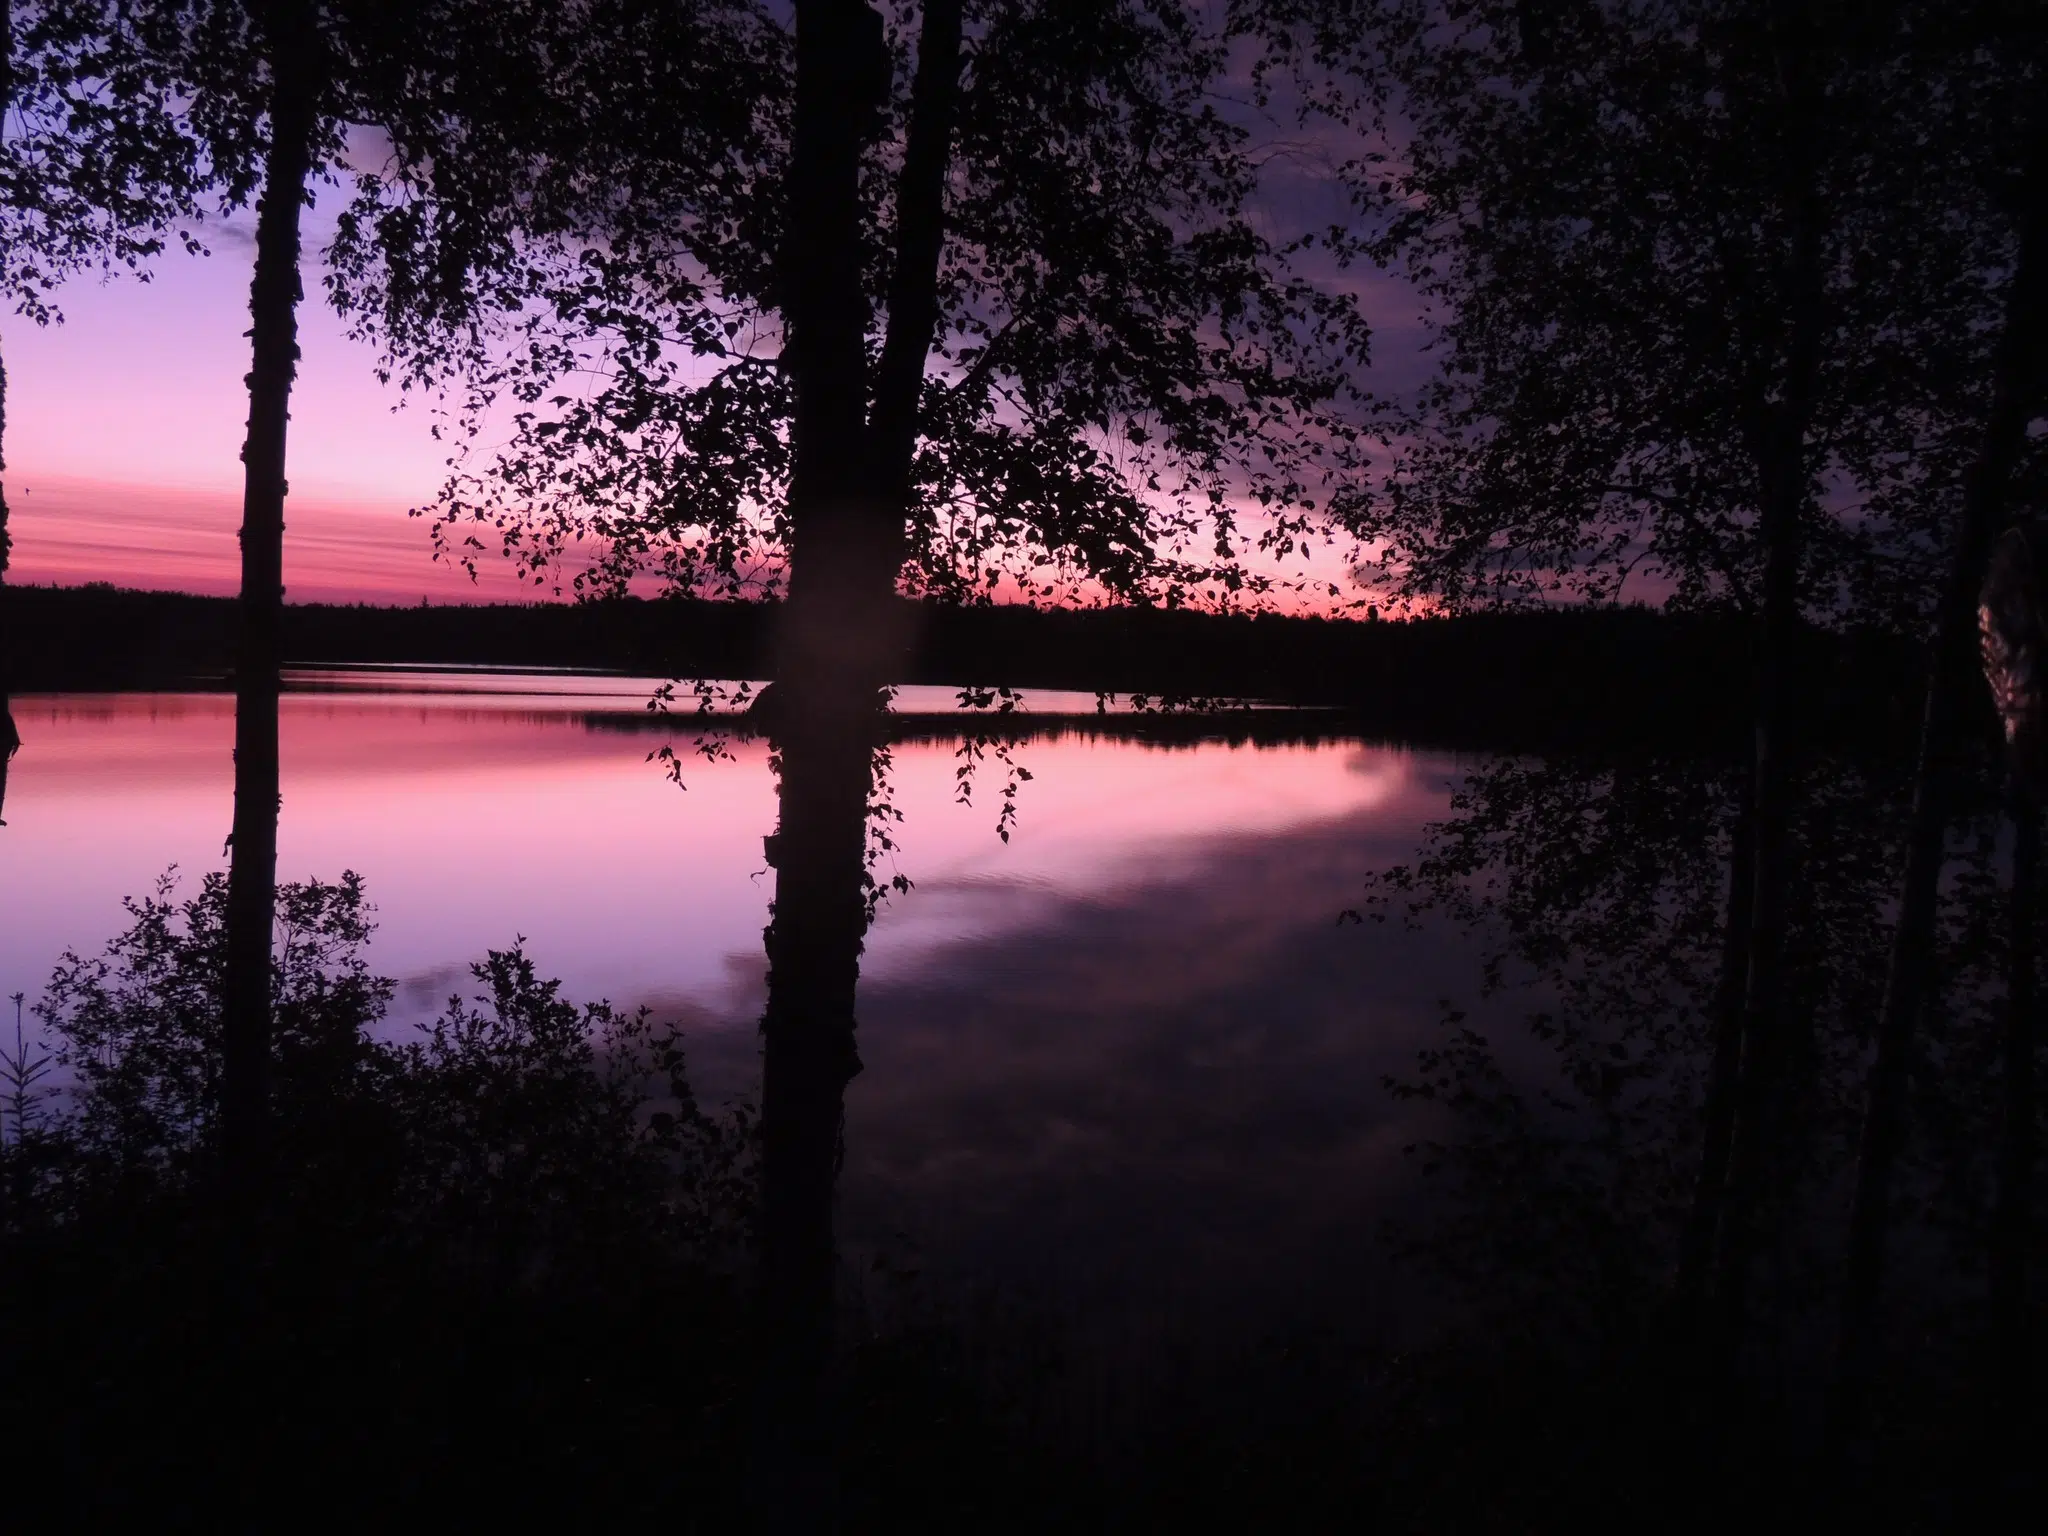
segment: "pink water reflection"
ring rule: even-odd
[[[997,763],[971,807],[956,804],[953,742],[902,743],[893,754],[901,870],[917,884],[884,908],[862,966],[859,1048],[866,1067],[848,1089],[840,1239],[851,1255],[914,1241],[936,1275],[999,1276],[1053,1299],[1085,1337],[1135,1349],[1170,1315],[1200,1333],[1202,1317],[1323,1316],[1384,1330],[1406,1315],[1373,1234],[1414,1188],[1401,1148],[1442,1128],[1383,1089],[1440,1030],[1440,998],[1471,994],[1473,953],[1456,931],[1336,924],[1372,872],[1413,855],[1422,823],[1445,810],[1451,763],[1352,743],[1164,748],[1124,738],[1072,735],[1023,742],[1016,756],[1031,772],[1011,842],[996,838]],[[382,912],[372,963],[401,982],[402,1017],[434,1012],[474,957],[519,935],[573,997],[651,1005],[688,1026],[692,1082],[711,1104],[756,1094],[768,881],[760,845],[776,809],[763,746],[739,742],[729,763],[687,761],[687,793],[647,761],[643,687],[555,677],[457,683],[389,678],[390,692],[295,693],[284,700],[281,868],[287,879],[360,870]],[[174,861],[189,875],[219,866],[229,818],[231,700],[191,694],[21,698],[15,707],[24,739],[0,836],[0,992],[38,992],[63,947],[95,950],[119,923],[118,903]]]
[[[424,1004],[458,981],[466,961],[523,934],[539,961],[580,996],[655,997],[720,1019],[751,1019],[769,888],[760,846],[775,811],[763,745],[735,742],[732,762],[687,761],[685,792],[645,759],[664,736],[604,727],[605,716],[644,714],[642,684],[528,675],[475,680],[388,678],[385,692],[293,693],[283,701],[283,878],[361,871],[382,914],[373,960]],[[994,833],[1000,765],[990,764],[975,805],[956,804],[952,744],[908,743],[895,751],[895,799],[905,813],[895,865],[916,887],[886,909],[870,943],[870,976],[914,975],[936,952],[1038,921],[1048,906],[1176,877],[1229,841],[1372,820],[1401,840],[1442,804],[1439,779],[1402,753],[1335,744],[1265,748],[1213,744],[1172,750],[1100,737],[1028,742],[1020,822],[1007,846]],[[95,949],[119,923],[118,903],[173,863],[189,876],[221,866],[230,810],[232,699],[210,694],[28,695],[14,704],[25,746],[15,765],[0,852],[7,922],[0,929],[0,992],[37,992],[61,949]]]

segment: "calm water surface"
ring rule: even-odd
[[[973,805],[956,803],[957,740],[909,741],[893,749],[899,871],[914,885],[883,908],[863,964],[860,1049],[866,1068],[849,1089],[842,1229],[848,1245],[908,1243],[987,1274],[1042,1276],[1129,1300],[1161,1289],[1233,1295],[1241,1283],[1344,1289],[1372,1267],[1373,1232],[1408,1180],[1399,1149],[1416,1131],[1381,1086],[1437,1029],[1439,998],[1473,991],[1472,953],[1456,936],[1337,924],[1370,872],[1413,855],[1423,823],[1443,814],[1458,769],[1448,759],[1344,740],[1270,747],[1217,741],[1173,747],[1079,731],[1024,741],[1014,755],[1030,772],[1010,841],[995,835],[1001,765],[985,766]],[[301,675],[284,701],[280,878],[363,874],[382,923],[370,955],[415,1017],[467,986],[467,962],[518,937],[573,997],[649,1005],[690,1025],[695,1071],[707,1099],[749,1096],[756,1080],[769,878],[761,845],[776,812],[765,744],[735,741],[730,762],[686,758],[683,790],[646,757],[669,737],[647,728],[645,682],[563,676],[391,672]],[[174,865],[187,883],[220,866],[230,815],[232,699],[216,693],[24,696],[13,702],[22,737],[0,836],[0,993],[39,992],[61,950],[95,951],[120,924],[119,902]],[[1093,705],[1035,694],[1033,710]]]

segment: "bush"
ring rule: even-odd
[[[746,1108],[707,1114],[691,1095],[678,1031],[639,1012],[567,1001],[518,944],[471,967],[478,989],[419,1031],[387,1027],[393,984],[371,973],[365,951],[375,924],[360,878],[279,890],[268,1199],[253,1243],[218,1220],[218,1062],[227,882],[215,874],[184,898],[167,875],[100,956],[64,955],[36,1008],[60,1073],[0,1111],[0,1288],[12,1319],[0,1365],[0,1435],[98,1509],[219,1518],[219,1500],[308,1487],[325,1475],[341,1506],[362,1515],[448,1499],[468,1509],[636,1508],[656,1491],[615,1480],[620,1456],[730,1467],[743,1317],[737,1282],[752,1204],[753,1120]]]

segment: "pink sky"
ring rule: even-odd
[[[0,338],[8,370],[6,481],[15,545],[10,579],[27,583],[109,583],[220,594],[235,591],[248,354],[247,291],[254,246],[247,217],[207,225],[211,257],[165,256],[150,282],[82,280],[63,291],[64,324],[41,330],[16,316],[0,316]],[[317,257],[330,231],[317,209],[308,217],[308,302],[301,307],[302,358],[291,429],[285,577],[289,600],[394,602],[531,599],[502,562],[485,561],[479,582],[430,556],[428,524],[405,513],[434,499],[444,477],[444,454],[425,404],[377,382],[372,348],[347,338],[340,320],[321,301]],[[1408,371],[1416,341],[1404,294],[1380,291],[1390,280],[1380,276],[1366,285],[1367,307],[1395,320],[1381,331],[1375,372]],[[1341,560],[1325,574],[1341,581]]]
[[[247,292],[252,254],[246,219],[205,230],[214,253],[208,258],[165,257],[151,282],[80,280],[63,294],[66,323],[43,331],[12,315],[0,319],[8,371],[7,484],[15,538],[13,580],[68,583],[92,580],[203,592],[235,590],[248,346]],[[286,578],[290,598],[395,601],[519,595],[508,573],[474,590],[462,572],[430,562],[427,524],[405,517],[408,508],[431,501],[442,479],[443,454],[424,408],[391,409],[400,396],[375,380],[371,348],[349,341],[331,310],[313,301],[301,309],[302,360],[291,433]]]

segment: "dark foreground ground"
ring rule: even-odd
[[[397,1044],[380,1025],[392,991],[365,967],[360,884],[287,886],[275,1020],[272,1142],[243,1216],[228,1220],[212,1108],[225,885],[216,875],[191,900],[146,899],[99,960],[62,964],[35,1010],[77,1089],[61,1099],[37,1089],[34,1054],[0,1057],[0,1458],[19,1529],[359,1529],[385,1525],[727,1532],[760,1528],[758,1487],[789,1469],[759,1447],[789,1409],[769,1390],[773,1341],[806,1320],[762,1313],[749,1286],[761,1127],[750,1111],[699,1106],[675,1035],[657,1020],[567,1003],[515,948],[478,966],[473,998]],[[1696,1111],[1643,1098],[1641,1119],[1585,1123],[1515,1106],[1564,1096],[1570,1077],[1523,1076],[1515,1098],[1486,1063],[1451,1050],[1424,1064],[1470,1124],[1442,1158],[1423,1227],[1393,1238],[1403,1269],[1443,1298],[1439,1326],[1395,1352],[1363,1342],[1389,1297],[1357,1294],[1354,1314],[1216,1316],[1155,1357],[1105,1359],[1027,1293],[937,1284],[887,1254],[842,1273],[824,1417],[842,1530],[860,1532],[1257,1530],[1435,1532],[1975,1529],[2038,1516],[2038,1401],[2013,1411],[1994,1390],[1975,1236],[1959,1234],[1964,1263],[1897,1266],[1882,1391],[1868,1432],[1832,1461],[1819,1437],[1840,1230],[1824,1160],[1813,1207],[1775,1201],[1739,1349],[1675,1316],[1669,1268]],[[1638,971],[1658,905],[1635,898],[1618,912],[1609,975]],[[1987,1145],[1981,1086],[1957,1070],[1945,1117],[1968,1150]],[[1564,778],[1497,786],[1580,827]],[[1712,776],[1677,783],[1673,803],[1698,804]],[[1644,845],[1635,832],[1616,848],[1632,866]]]

